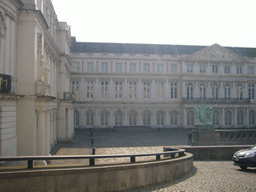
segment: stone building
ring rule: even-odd
[[[71,40],[70,27],[64,22],[59,22],[53,7],[51,0],[0,0],[0,26],[1,56],[0,61],[1,85],[0,102],[1,106],[0,111],[0,136],[1,156],[22,155],[49,155],[51,150],[58,140],[71,140],[74,133],[73,112],[73,97],[70,91],[70,52]]]
[[[163,45],[137,44],[102,43],[73,42],[71,47],[72,63],[71,81],[72,85],[72,90],[76,97],[74,116],[75,127],[88,128],[123,126],[147,126],[153,128],[192,128],[195,122],[195,108],[203,104],[213,107],[212,117],[215,128],[232,128],[255,127],[255,86],[256,48],[223,47],[217,44],[209,46]]]

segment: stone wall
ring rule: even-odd
[[[61,169],[43,169],[39,170],[13,171],[7,173],[1,172],[0,175],[0,187],[1,191],[53,191],[57,192],[68,191],[117,191],[158,183],[177,178],[191,171],[193,167],[193,156],[187,152],[186,155],[182,157],[173,159],[168,159],[157,161],[132,164],[127,164],[107,166],[71,168]]]

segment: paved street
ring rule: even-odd
[[[174,191],[181,192],[190,192],[194,191],[201,192],[227,192],[256,191],[256,168],[249,168],[245,171],[241,171],[239,167],[233,166],[232,161],[194,161],[194,169],[188,174],[174,181],[162,183],[162,184],[129,190],[132,191],[145,192],[149,191],[158,192]],[[177,130],[156,130],[149,132],[114,132],[105,130],[107,131],[94,131],[92,135],[96,149],[96,154],[114,154],[137,153],[145,153],[158,152],[163,150],[163,146],[182,146],[187,144],[187,131]],[[61,155],[78,155],[91,154],[91,133],[88,131],[77,131],[77,135],[73,143],[60,143],[55,149],[55,153]],[[96,160],[96,164],[103,164],[125,162],[130,160],[128,159],[117,159],[102,159]],[[73,161],[68,160],[56,163],[57,164],[69,164],[73,163],[78,164],[88,164],[87,160],[81,160]],[[55,162],[50,164],[55,164]]]

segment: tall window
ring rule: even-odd
[[[200,64],[200,73],[206,73],[206,64]]]
[[[71,86],[72,93],[74,93],[75,94],[77,99],[79,98],[79,81],[72,81],[71,85],[72,87]]]
[[[86,97],[89,98],[93,98],[93,88],[94,82],[92,81],[87,81],[87,82]]]
[[[93,72],[94,70],[94,63],[92,62],[87,62],[87,72]]]
[[[118,72],[122,72],[122,63],[116,63],[115,66],[115,71]]]
[[[157,64],[157,73],[163,73],[164,71],[164,64]]]
[[[177,64],[171,64],[171,73],[177,73]]]
[[[101,68],[102,72],[107,72],[108,70],[108,63],[101,63]]]
[[[150,125],[151,123],[151,115],[150,111],[147,110],[143,112],[143,125]]]
[[[224,69],[226,70],[224,70],[225,74],[230,74],[231,68],[231,66],[229,65],[225,65]]]
[[[130,72],[136,72],[136,63],[130,63]]]
[[[217,126],[220,125],[220,112],[215,110],[214,112],[213,110],[212,117],[213,125]]]
[[[218,73],[218,65],[212,65],[212,73]]]
[[[193,73],[193,64],[187,64],[187,73]]]
[[[162,82],[157,82],[157,98],[159,99],[163,99],[164,97],[164,83]]]
[[[129,124],[130,126],[134,126],[137,125],[137,115],[136,111],[133,110],[129,112]]]
[[[105,110],[103,110],[100,115],[101,121],[101,126],[107,126],[108,124],[108,112]]]
[[[254,66],[248,66],[248,73],[249,75],[253,75],[254,73]]]
[[[242,65],[237,65],[237,74],[242,74]]]
[[[206,87],[205,83],[200,83],[199,87],[200,91],[200,97],[201,99],[205,99],[206,97]]]
[[[255,111],[254,110],[250,110],[249,113],[249,125],[255,125]]]
[[[213,83],[212,88],[212,96],[214,99],[218,99],[219,89],[218,85],[216,84],[218,83]]]
[[[254,100],[254,84],[249,84],[248,89],[249,94],[249,98],[250,100]]]
[[[122,97],[122,82],[115,82],[115,98],[121,99]]]
[[[144,91],[143,96],[144,94],[144,99],[149,99],[150,97],[150,82],[143,82],[143,87]]]
[[[227,126],[231,126],[232,124],[232,112],[229,110],[228,109],[225,113],[225,125]]]
[[[137,83],[132,81],[130,81],[129,84],[129,98],[132,99],[136,99],[137,91]]]
[[[188,83],[187,86],[187,99],[192,99],[193,97],[193,84],[192,83]]]
[[[190,109],[187,113],[187,125],[189,126],[193,126],[194,124],[194,112],[191,110]]]
[[[75,126],[79,126],[79,111],[75,110],[74,111],[74,124]]]
[[[148,63],[144,63],[143,66],[143,72],[146,73],[150,73],[150,64]]]
[[[224,87],[224,95],[225,99],[230,99],[231,97],[231,87],[230,83],[226,83]]]
[[[108,98],[108,82],[106,81],[102,81],[101,84],[101,98],[105,99]]]
[[[123,113],[119,110],[114,113],[115,121],[115,125],[118,126],[123,125]]]
[[[93,111],[90,110],[86,112],[86,125],[89,126],[93,126],[94,124],[94,115]]]
[[[244,125],[244,112],[241,110],[240,109],[237,113],[237,125],[240,126]]]
[[[179,125],[178,124],[178,115],[177,110],[176,112],[175,110],[171,112],[170,115],[170,125],[175,126]]]
[[[243,96],[243,90],[242,85],[239,84],[237,87],[237,98],[240,100],[242,100]]]
[[[170,84],[171,88],[170,86],[171,90],[170,88],[171,94],[171,99],[177,99],[177,82],[171,82]]]
[[[80,64],[78,63],[73,63],[73,71],[77,72],[80,71]]]
[[[164,113],[161,109],[160,111],[158,111],[156,115],[157,115],[157,125],[164,125]]]

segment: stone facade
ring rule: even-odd
[[[213,108],[212,118],[215,128],[228,128],[255,127],[255,80],[256,48],[226,48],[216,44],[208,47],[194,46],[152,45],[135,44],[93,43],[73,42],[71,47],[72,57],[72,67],[71,71],[72,90],[77,99],[75,106],[75,126],[85,128],[124,126],[146,126],[154,128],[193,128],[195,121],[195,112],[194,107],[204,104]]]
[[[71,140],[74,133],[73,118],[73,100],[68,98],[64,98],[64,95],[70,93],[70,50],[71,40],[70,27],[64,22],[59,22],[53,7],[51,0],[0,0],[0,18],[1,46],[0,50],[1,56],[0,73],[3,75],[9,75],[11,79],[11,89],[7,92],[0,92],[0,134],[1,156],[24,155],[49,155],[51,150],[58,140]]]

